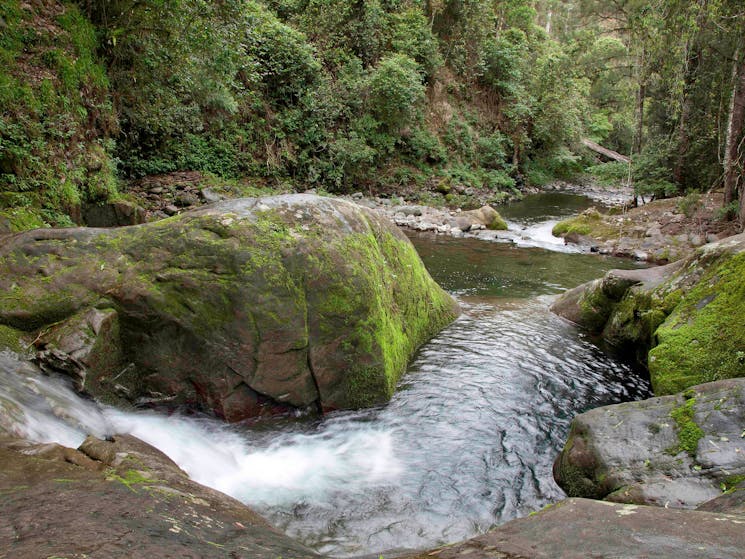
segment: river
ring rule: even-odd
[[[333,413],[323,418],[276,418],[244,425],[226,426],[212,419],[148,413],[126,413],[83,402],[61,384],[34,379],[10,378],[0,358],[0,398],[16,412],[5,418],[19,434],[35,440],[53,440],[75,447],[87,431],[98,435],[128,431],[161,449],[198,481],[236,497],[265,515],[274,525],[326,555],[348,556],[404,548],[419,548],[464,539],[564,497],[552,479],[551,464],[564,442],[572,416],[593,407],[650,396],[649,386],[637,370],[549,311],[549,303],[563,290],[599,276],[610,268],[635,266],[629,261],[576,253],[549,236],[554,221],[590,205],[583,197],[554,194],[530,197],[503,210],[517,243],[504,243],[412,233],[412,240],[433,277],[460,301],[463,315],[418,351],[390,404],[362,411]]]

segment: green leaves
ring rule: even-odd
[[[425,89],[416,62],[405,54],[393,54],[382,59],[380,63],[373,71],[369,79],[369,105],[374,116],[385,126],[390,130],[396,130],[410,124],[416,112],[417,106],[424,98]]]

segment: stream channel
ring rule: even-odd
[[[165,452],[197,481],[238,498],[266,516],[275,526],[326,555],[347,556],[404,548],[423,548],[467,538],[514,518],[525,515],[565,496],[552,479],[551,466],[563,444],[573,416],[590,408],[649,396],[649,385],[639,372],[547,309],[556,294],[618,267],[634,267],[634,262],[577,253],[549,235],[555,220],[588,207],[592,202],[579,196],[543,193],[500,210],[516,234],[513,244],[412,233],[411,237],[431,275],[462,304],[463,315],[418,351],[390,404],[360,411],[332,413],[323,418],[276,418],[245,425],[227,426],[213,419],[146,412],[130,413],[97,407],[50,380],[9,378],[6,354],[0,354],[0,399],[12,400],[22,412],[13,420],[16,432],[30,439],[78,446],[88,431],[99,436],[120,432],[131,433]]]

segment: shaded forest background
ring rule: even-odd
[[[517,196],[525,185],[540,186],[555,180],[593,180],[608,184],[631,182],[639,193],[658,198],[721,187],[726,192],[722,218],[745,218],[742,206],[745,101],[745,9],[740,0],[493,0],[106,0],[3,0],[0,11],[0,212],[12,230],[79,222],[81,206],[126,197],[129,185],[145,176],[182,171],[201,171],[207,181],[232,185],[240,193],[257,187],[385,194],[402,192],[423,202],[459,204],[464,187],[486,192],[492,204]],[[601,162],[581,144],[584,137],[632,158],[633,164]]]

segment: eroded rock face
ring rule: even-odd
[[[621,502],[680,508],[693,508],[722,495],[723,491],[735,491],[745,475],[745,440],[742,436],[745,425],[745,379],[732,379],[693,387],[682,394],[598,408],[579,415],[573,421],[568,440],[554,467],[554,477],[569,496],[588,497]],[[730,510],[736,510],[736,503],[730,503]]]
[[[280,557],[310,559],[318,555],[270,527],[264,519],[234,499],[193,482],[167,456],[132,436],[115,436],[110,442],[89,437],[77,450],[53,444],[38,445],[12,439],[0,440],[0,509],[0,555],[7,557],[86,557],[96,558],[167,557],[230,557],[250,559],[276,559]]]
[[[225,201],[155,223],[119,229],[35,230],[12,237],[0,253],[0,324],[31,334],[39,351],[37,362],[51,369],[69,370],[85,391],[106,402],[189,404],[207,408],[231,420],[238,420],[277,406],[318,406],[324,409],[352,408],[386,401],[416,348],[458,315],[457,305],[429,276],[410,242],[393,224],[350,202],[307,195],[291,195],[268,198]]]
[[[726,378],[745,376],[745,280],[745,233],[704,246],[687,259],[662,267],[630,272],[611,271],[603,279],[588,283],[564,294],[551,308],[556,313],[596,333],[620,348],[636,351],[641,362],[648,366],[655,394],[672,394],[694,385]]]

